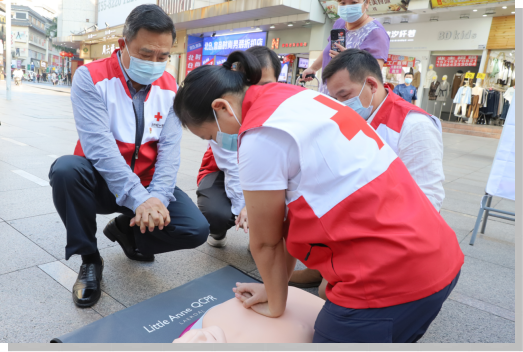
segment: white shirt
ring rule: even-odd
[[[515,89],[513,87],[509,87],[505,93],[504,93],[503,97],[510,103],[512,102],[512,99],[514,95]]]
[[[445,195],[443,184],[445,178],[442,165],[443,149],[442,134],[432,119],[425,115],[414,111],[408,113],[404,121],[400,134],[397,147],[399,156],[418,185],[437,210],[440,211]],[[383,104],[384,100],[367,121],[370,124]]]
[[[293,138],[283,131],[265,127],[261,127],[247,132],[243,135],[239,156],[240,181],[243,190],[250,191],[273,190],[286,190],[293,191],[298,187],[301,176],[298,147]],[[401,130],[398,144],[399,156],[418,185],[439,212],[445,195],[443,187],[444,176],[442,164],[443,150],[442,134],[430,118],[417,112],[412,112],[407,115]],[[381,107],[383,102],[368,120],[369,124]]]
[[[235,215],[239,215],[241,211],[245,206],[245,202],[242,189],[240,185],[239,173],[237,160],[238,156],[237,152],[226,150],[218,146],[218,144],[213,140],[209,141],[209,142],[218,168],[224,173],[224,179],[225,189],[227,196],[230,200],[232,205],[231,208],[231,212]]]

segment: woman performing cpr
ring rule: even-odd
[[[317,269],[329,283],[326,290],[327,301],[316,319],[313,342],[415,342],[423,335],[456,284],[464,258],[455,235],[417,185],[402,162],[393,151],[354,110],[320,93],[295,86],[274,83],[255,87],[261,76],[260,62],[246,52],[233,52],[222,66],[203,66],[192,71],[182,84],[174,101],[174,109],[183,126],[202,139],[219,141],[237,139],[241,183],[249,216],[251,251],[264,284],[240,284],[233,289],[243,306],[268,317],[279,317],[285,312],[289,279],[298,257],[308,268]]]

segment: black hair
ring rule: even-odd
[[[133,9],[126,19],[123,30],[123,36],[125,37],[127,42],[131,42],[136,36],[138,32],[142,28],[155,33],[171,33],[172,37],[172,42],[174,43],[176,36],[175,26],[172,20],[161,7],[154,4],[147,4],[143,5],[140,5]]]
[[[252,46],[247,51],[255,56],[260,62],[262,68],[264,67],[268,68],[272,66],[274,73],[276,81],[278,81],[279,76],[281,72],[281,64],[280,60],[275,52],[267,47],[263,46]]]
[[[367,76],[375,77],[379,82],[383,84],[383,80],[380,67],[378,62],[371,54],[366,51],[357,49],[347,49],[334,57],[323,71],[322,80],[325,82],[336,73],[341,70],[346,69],[349,73],[351,81],[356,82],[363,82]]]
[[[405,78],[407,75],[412,75],[413,77],[413,73],[409,71],[410,72],[406,72],[404,75]]]
[[[211,105],[213,101],[220,98],[226,94],[237,94],[243,96],[246,88],[252,85],[256,85],[261,80],[261,66],[259,61],[252,53],[241,51],[235,51],[229,55],[226,61],[220,66],[203,65],[190,72],[180,86],[174,100],[174,110],[183,127],[190,125],[197,126],[209,121],[214,121],[214,117]],[[233,64],[236,68],[233,70]]]

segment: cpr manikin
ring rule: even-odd
[[[315,321],[321,309],[325,303],[322,299],[298,288],[289,287],[286,310],[279,318],[270,318],[259,314],[250,309],[246,309],[238,299],[234,298],[209,310],[195,326],[201,323],[201,327],[187,331],[173,343],[204,343],[208,342],[223,343],[311,343],[313,338]]]

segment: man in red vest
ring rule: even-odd
[[[92,62],[81,67],[76,71],[71,91],[71,97],[75,122],[79,138],[74,154],[60,157],[52,164],[49,176],[55,206],[67,230],[66,261],[73,255],[81,255],[82,262],[77,279],[72,289],[73,301],[79,307],[90,307],[100,299],[102,273],[104,264],[99,252],[96,237],[97,227],[96,214],[122,214],[109,222],[103,232],[110,240],[119,243],[128,259],[147,262],[154,261],[154,254],[196,247],[204,243],[209,232],[209,224],[187,194],[175,186],[180,160],[180,144],[182,133],[180,122],[173,110],[173,100],[177,91],[176,80],[165,69],[176,34],[172,20],[158,5],[138,5],[127,17],[118,49],[108,58]]]
[[[355,49],[348,49],[336,56],[324,70],[322,77],[332,97],[350,107],[366,120],[395,152],[403,162],[418,185],[436,209],[439,212],[445,195],[443,187],[444,176],[442,163],[443,153],[442,131],[440,120],[402,98],[384,87],[380,68],[376,59],[366,51]],[[306,269],[295,271],[290,284],[299,287],[313,287],[318,285],[322,279],[318,271]],[[321,297],[325,298],[325,287],[327,283],[324,279],[319,291]]]

